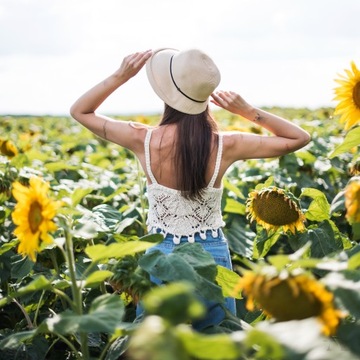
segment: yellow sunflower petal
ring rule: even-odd
[[[351,70],[345,69],[346,76],[342,75],[334,81],[340,85],[334,89],[335,95],[334,100],[339,101],[336,107],[334,114],[337,115],[341,115],[340,122],[345,124],[344,126],[345,130],[349,129],[360,122],[360,72],[355,64],[352,60],[351,65]]]

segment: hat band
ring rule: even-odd
[[[172,55],[170,59],[170,73],[172,81],[178,91],[187,98],[195,102],[199,103],[203,103],[207,101],[208,100],[202,100],[204,101],[197,100],[192,98],[183,92],[180,88],[176,83],[173,76],[172,69],[172,64],[173,56],[175,55]]]

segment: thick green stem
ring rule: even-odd
[[[83,315],[82,300],[82,291],[81,287],[77,285],[75,262],[72,237],[70,230],[66,228],[65,232],[66,248],[66,253],[67,263],[69,270],[70,277],[71,283],[71,287],[73,299],[77,315]],[[88,360],[89,358],[88,343],[87,334],[82,332],[81,331],[80,336],[82,359]]]

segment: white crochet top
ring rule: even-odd
[[[148,185],[147,192],[149,204],[149,209],[147,223],[149,231],[153,231],[159,228],[163,235],[172,234],[174,243],[179,245],[181,236],[187,236],[189,242],[195,242],[194,236],[197,232],[202,239],[206,240],[206,230],[212,230],[214,238],[218,234],[218,230],[225,225],[222,218],[221,207],[221,203],[223,188],[215,188],[214,184],[218,175],[222,156],[223,141],[221,133],[219,136],[219,141],[214,173],[208,185],[203,192],[202,199],[198,200],[192,200],[184,198],[181,194],[180,190],[169,188],[158,183],[157,182],[152,172],[150,162],[150,142],[152,129],[149,129],[144,142],[145,150],[146,170],[152,183]]]

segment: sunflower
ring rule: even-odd
[[[356,178],[349,182],[345,189],[345,201],[346,213],[346,217],[351,224],[354,223],[360,223],[360,177],[356,177]]]
[[[0,139],[0,154],[7,156],[7,157],[11,158],[17,155],[18,153],[18,151],[16,147],[10,140],[6,140]]]
[[[312,317],[316,317],[322,325],[322,332],[328,336],[334,334],[343,316],[342,312],[334,308],[334,301],[333,294],[327,290],[324,286],[309,275],[303,274],[294,275],[288,274],[284,276],[275,275],[269,276],[249,271],[243,275],[235,291],[242,291],[247,297],[246,307],[250,311],[257,309],[262,309],[266,315],[280,322],[294,320],[300,320]]]
[[[37,177],[31,177],[29,181],[29,187],[23,185],[19,182],[14,182],[12,191],[13,195],[17,201],[15,208],[12,214],[13,221],[17,226],[13,233],[18,237],[20,243],[17,251],[25,256],[28,255],[33,262],[37,259],[35,253],[40,251],[41,240],[45,243],[52,243],[53,239],[49,233],[56,230],[58,226],[52,221],[56,214],[57,209],[61,206],[62,202],[51,200],[47,195],[49,188],[49,183],[43,181]]]
[[[336,95],[334,99],[335,100],[339,101],[334,113],[336,115],[341,115],[340,122],[345,123],[345,130],[347,130],[359,122],[360,122],[360,72],[356,66],[354,62],[351,62],[351,70],[345,69],[347,76],[343,75],[339,75],[341,79],[334,79],[340,86],[334,89]]]
[[[304,223],[305,217],[300,208],[295,197],[290,192],[272,186],[259,190],[255,190],[250,193],[246,203],[247,216],[251,222],[255,220],[258,224],[262,226],[267,230],[276,230],[281,227],[282,227],[285,232],[289,230],[294,234],[297,230],[302,232],[305,228]]]

